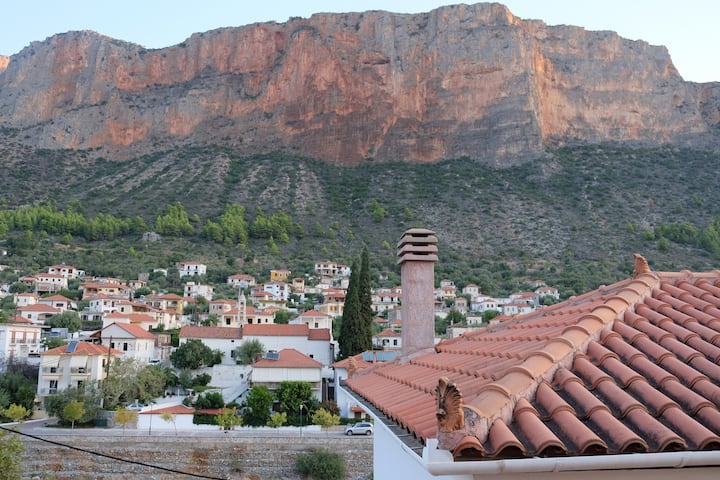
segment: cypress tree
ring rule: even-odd
[[[359,292],[358,290],[360,312],[359,317],[361,327],[360,332],[360,344],[362,351],[372,349],[373,312],[372,310],[371,279],[369,260],[369,254],[366,246],[364,247],[361,256],[361,264],[359,276]]]
[[[359,273],[357,266],[357,262],[353,261],[351,268],[351,273],[345,299],[340,332],[339,345],[339,358],[345,358],[360,353],[358,341],[359,329],[359,319],[360,307],[358,281]]]

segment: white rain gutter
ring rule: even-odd
[[[698,467],[703,466],[720,466],[720,451],[642,453],[628,454],[569,457],[515,459],[486,461],[453,461],[450,451],[437,450],[437,439],[429,439],[425,449],[428,456],[425,465],[429,473],[436,476],[445,475],[486,475],[584,471],[622,470],[633,469]]]

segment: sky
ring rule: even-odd
[[[290,16],[308,17],[317,12],[347,12],[373,10],[383,10],[400,13],[426,12],[443,5],[472,2],[425,0],[261,0],[257,2],[245,0],[126,0],[113,2],[98,0],[35,0],[6,2],[0,20],[0,55],[13,55],[34,41],[41,41],[55,34],[76,30],[92,30],[110,37],[139,44],[150,49],[166,47],[180,43],[194,33],[225,27],[269,21],[285,22]],[[720,2],[713,0],[508,0],[499,2],[507,6],[515,16],[525,19],[539,19],[550,25],[575,25],[590,30],[612,30],[626,38],[667,47],[674,64],[684,79],[696,82],[720,81],[720,62],[717,55],[720,42]]]

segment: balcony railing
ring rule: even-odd
[[[63,368],[59,367],[42,367],[42,370],[43,374],[48,375],[59,375],[63,373]]]
[[[74,367],[72,368],[71,369],[71,374],[74,375],[89,375],[91,371],[91,369],[90,368],[82,367]]]
[[[43,395],[48,395],[57,393],[58,388],[41,388],[40,390],[40,394]]]

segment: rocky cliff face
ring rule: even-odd
[[[715,146],[720,139],[720,83],[698,84],[682,81],[665,48],[624,39],[611,32],[591,32],[578,27],[550,27],[539,21],[523,21],[499,4],[445,6],[429,13],[408,15],[376,11],[344,14],[319,14],[281,24],[265,23],[195,34],[182,44],[154,51],[87,31],[57,35],[43,42],[35,42],[5,62],[0,57],[0,126],[22,129],[22,137],[39,148],[100,148],[115,156],[181,143],[219,143],[249,154],[279,150],[319,158],[338,164],[356,164],[366,159],[429,162],[466,155],[494,165],[523,161],[538,155],[547,143],[619,141]]]

